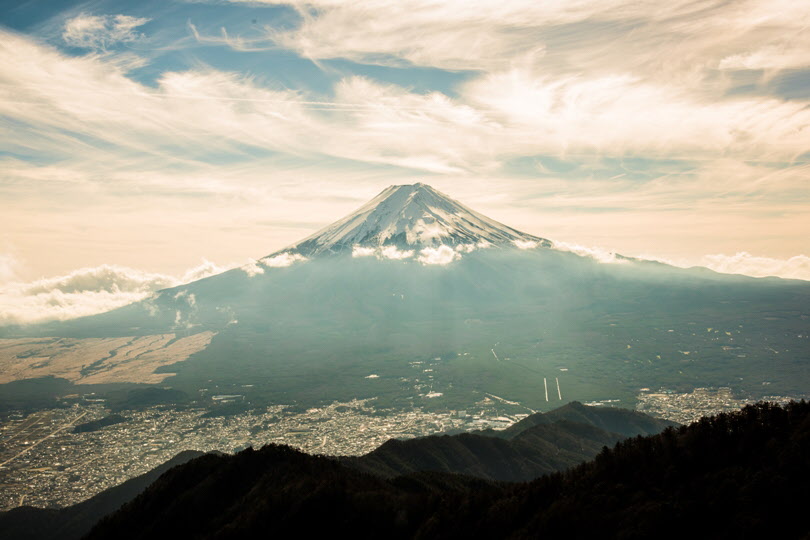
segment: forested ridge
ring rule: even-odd
[[[503,431],[488,430],[454,435],[433,435],[403,441],[391,440],[366,455],[357,457],[332,457],[347,467],[385,478],[392,478],[406,474],[427,471],[464,474],[488,480],[513,481],[528,481],[549,473],[564,470],[595,457],[604,445],[613,446],[617,441],[632,435],[657,433],[673,423],[625,409],[589,407],[577,402],[571,402],[557,409],[544,413],[536,413]],[[171,466],[192,459],[187,451],[147,474],[100,493],[88,500],[70,507],[55,509],[20,507],[0,513],[0,538],[9,537],[22,540],[44,540],[58,537],[62,540],[76,540],[88,532],[100,520],[134,498]],[[87,424],[92,429],[103,428],[102,422]]]
[[[98,524],[87,538],[147,538],[154,537],[211,538],[274,537],[347,534],[353,537],[422,538],[562,537],[569,538],[676,538],[691,537],[741,538],[807,538],[810,528],[806,513],[810,468],[810,405],[801,401],[783,407],[762,402],[735,413],[721,414],[681,428],[670,428],[657,435],[627,439],[601,451],[595,459],[562,473],[551,474],[528,483],[508,484],[443,473],[418,473],[387,479],[349,469],[333,459],[303,454],[288,447],[271,445],[258,450],[249,449],[232,456],[205,455],[168,472],[133,501]]]

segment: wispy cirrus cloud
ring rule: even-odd
[[[578,154],[684,156],[700,159],[710,154],[749,159],[790,160],[810,145],[810,111],[800,102],[782,102],[768,98],[743,98],[711,105],[675,91],[622,77],[551,80],[528,69],[487,74],[461,87],[456,99],[439,92],[415,93],[403,87],[354,76],[338,81],[330,101],[323,102],[296,91],[267,89],[248,76],[209,69],[163,73],[156,88],[148,88],[127,77],[125,70],[97,57],[68,57],[15,35],[6,34],[0,47],[0,56],[9,60],[0,70],[6,100],[0,106],[0,112],[15,121],[4,128],[12,145],[34,147],[56,156],[83,156],[87,161],[110,155],[133,160],[132,168],[143,167],[144,162],[160,158],[173,165],[205,165],[213,159],[248,160],[270,152],[300,156],[337,158],[437,173],[491,173],[513,156],[545,154],[576,158]]]
[[[84,13],[68,19],[65,23],[62,38],[67,44],[74,47],[105,50],[114,44],[132,42],[143,38],[143,35],[135,30],[151,20],[147,18],[142,18],[125,15],[92,15]]]
[[[78,237],[88,211],[129,239],[133,224],[159,222],[172,230],[192,230],[191,221],[209,237],[218,234],[220,251],[233,244],[202,208],[215,203],[224,222],[268,219],[275,224],[249,238],[242,235],[244,255],[219,257],[229,261],[268,253],[306,234],[308,225],[280,232],[282,222],[310,223],[313,230],[390,184],[424,179],[486,211],[502,209],[501,219],[539,235],[583,244],[598,243],[620,252],[642,252],[643,235],[669,241],[661,256],[690,252],[694,263],[706,252],[762,251],[772,241],[755,233],[764,229],[799,253],[802,216],[810,209],[806,180],[810,142],[810,100],[801,92],[801,75],[807,67],[809,9],[800,2],[631,2],[627,0],[552,2],[486,2],[411,0],[357,3],[326,0],[252,1],[240,4],[238,16],[215,21],[198,18],[195,3],[184,4],[179,26],[159,30],[177,41],[161,49],[178,49],[171,62],[153,64],[146,48],[165,17],[128,15],[70,14],[54,36],[38,38],[0,30],[0,134],[3,140],[1,196],[10,203],[5,230],[21,246],[41,240],[31,230],[49,221],[60,241]],[[230,61],[254,55],[257,49],[267,52],[267,67]],[[256,18],[241,36],[228,21]],[[411,85],[408,74],[417,67],[428,84]],[[319,73],[315,84],[302,75],[304,65]],[[279,71],[292,72],[294,83],[280,83]],[[121,44],[137,43],[139,50],[120,54]],[[72,211],[74,230],[60,228]],[[280,23],[272,17],[279,12],[295,12]],[[155,233],[149,242],[163,242],[166,235]],[[235,7],[217,3],[218,14]],[[292,8],[263,10],[261,4]]]
[[[800,3],[783,0],[776,3],[756,1],[729,3],[718,0],[696,3],[686,0],[677,0],[662,6],[660,2],[623,0],[552,2],[516,1],[508,2],[451,0],[440,2],[429,0],[380,1],[371,3],[337,2],[330,0],[249,0],[253,4],[288,6],[296,9],[302,21],[296,27],[280,30],[269,27],[266,35],[278,44],[313,59],[346,58],[360,63],[431,66],[446,69],[467,69],[494,72],[514,66],[516,62],[532,62],[550,73],[616,72],[693,81],[728,58],[752,52],[752,44],[793,44],[792,50],[806,50],[808,10]]]

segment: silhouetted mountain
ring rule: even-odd
[[[163,464],[148,472],[102,492],[87,500],[72,506],[60,509],[46,509],[22,506],[0,514],[0,537],[18,540],[26,540],[55,539],[66,540],[82,538],[97,522],[100,518],[116,510],[133,499],[165,472],[173,467],[183,464],[204,454],[197,451],[184,451]]]
[[[597,538],[800,538],[810,533],[810,524],[805,517],[806,489],[810,476],[810,405],[803,402],[780,407],[770,404],[752,405],[737,413],[723,414],[677,429],[669,428],[659,435],[629,439],[603,451],[592,461],[564,473],[555,473],[526,484],[500,484],[433,472],[386,479],[352,470],[329,458],[307,455],[284,446],[269,445],[258,451],[249,449],[232,456],[203,456],[166,473],[140,496],[95,527],[87,538],[143,539],[156,537],[215,538],[345,536],[355,538],[495,538]]]
[[[343,458],[342,462],[349,467],[385,477],[392,477],[419,471],[431,471],[463,474],[492,480],[511,481],[526,481],[551,472],[563,470],[596,456],[604,445],[611,446],[625,437],[583,424],[562,421],[558,423],[535,426],[530,428],[511,440],[477,434],[433,436],[403,441],[391,440],[367,455],[356,458]]]
[[[492,431],[494,435],[505,438],[512,438],[534,426],[554,423],[563,420],[595,427],[605,431],[619,434],[628,437],[657,434],[667,427],[676,425],[672,422],[652,417],[640,412],[622,408],[587,406],[575,401],[546,413],[536,413],[525,418],[502,431]]]
[[[492,480],[511,481],[527,481],[549,473],[566,469],[596,456],[603,446],[614,446],[617,441],[631,436],[655,434],[675,424],[634,411],[604,407],[588,407],[576,401],[547,413],[537,413],[526,418],[503,431],[490,430],[466,434],[422,437],[405,441],[390,440],[369,454],[360,457],[342,458],[342,462],[349,467],[387,477],[391,477],[418,471],[433,471],[464,474]]]

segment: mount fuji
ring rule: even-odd
[[[480,214],[455,201],[425,184],[391,186],[358,210],[282,251],[308,257],[326,254],[357,253],[366,253],[370,250],[389,250],[389,253],[430,248],[450,247],[460,251],[469,251],[478,247],[529,246],[552,247],[551,241],[518,231]]]
[[[242,396],[247,404],[297,403],[303,406],[356,398],[375,398],[380,406],[462,409],[471,402],[497,399],[526,411],[548,410],[568,400],[634,402],[640,388],[683,390],[709,386],[730,387],[737,394],[757,399],[771,395],[803,396],[810,385],[810,293],[808,282],[716,274],[704,268],[686,269],[615,255],[608,263],[572,253],[548,239],[515,230],[470,209],[425,184],[391,186],[355,212],[307,238],[241,268],[156,293],[153,297],[103,314],[62,322],[0,330],[0,390],[41,381],[55,395],[76,390],[151,385],[170,389],[194,402],[214,393]]]

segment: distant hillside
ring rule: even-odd
[[[549,473],[564,470],[596,456],[603,446],[612,446],[620,440],[630,436],[655,434],[674,424],[630,410],[586,406],[576,401],[548,413],[537,413],[503,431],[490,430],[471,434],[432,436],[403,441],[391,440],[369,454],[360,457],[342,458],[342,463],[351,468],[387,477],[391,477],[419,471],[432,471],[464,474],[492,480],[511,481],[527,481]]]
[[[611,446],[625,437],[582,424],[562,423],[534,426],[513,440],[473,434],[435,436],[403,441],[391,440],[367,455],[357,458],[343,458],[342,463],[351,468],[386,477],[392,477],[419,471],[433,471],[463,474],[486,479],[506,481],[526,481],[548,473],[566,469],[595,456],[604,445]]]
[[[115,487],[108,489],[85,501],[64,509],[46,509],[30,507],[21,507],[0,513],[0,538],[20,540],[34,540],[56,538],[63,540],[80,539],[97,523],[100,518],[120,508],[123,504],[132,500],[165,472],[173,467],[183,464],[204,454],[197,451],[184,451],[165,463],[146,473],[131,479]]]
[[[594,460],[565,473],[556,473],[526,484],[498,484],[456,475],[427,473],[384,479],[352,470],[331,459],[303,454],[287,447],[270,445],[258,451],[250,449],[233,456],[204,456],[168,472],[133,501],[100,523],[87,538],[150,539],[155,537],[212,538],[347,536],[354,538],[493,538],[552,538],[801,538],[810,533],[810,523],[806,518],[806,489],[810,476],[810,405],[802,401],[782,407],[763,403],[656,435],[629,439],[601,452]]]
[[[640,412],[620,408],[587,406],[575,401],[546,413],[537,413],[530,416],[502,431],[492,433],[503,438],[511,438],[533,426],[555,423],[563,420],[592,426],[608,432],[616,433],[628,437],[657,434],[667,427],[676,425],[669,421],[658,419]]]

